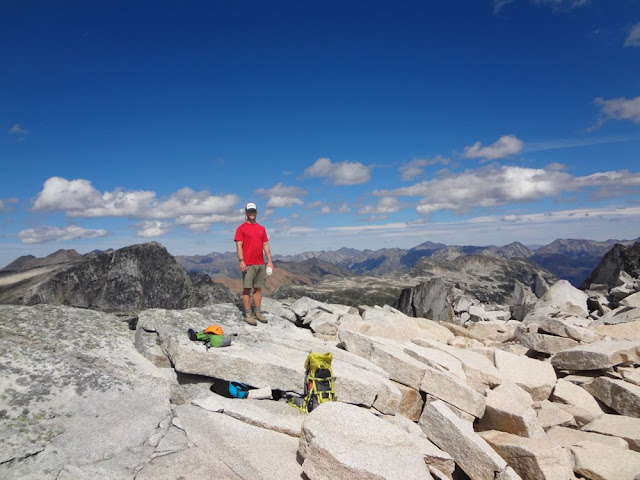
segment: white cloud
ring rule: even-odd
[[[204,191],[197,192],[187,187],[184,187],[172,195],[164,202],[152,203],[151,216],[154,218],[168,218],[185,215],[196,215],[229,214],[235,211],[239,199],[235,194],[211,195],[208,191]]]
[[[444,157],[438,155],[430,159],[422,158],[417,158],[399,167],[402,179],[407,181],[412,180],[423,173],[425,167],[438,164],[449,165],[450,160]]]
[[[164,201],[158,201],[154,191],[128,191],[117,189],[111,192],[100,193],[87,179],[68,180],[60,177],[51,177],[44,183],[43,188],[34,202],[33,211],[65,211],[68,216],[85,218],[104,217],[123,217],[145,219],[175,218],[204,216],[209,218],[217,216],[226,217],[236,213],[235,208],[239,200],[234,194],[212,195],[206,191],[197,192],[187,187],[181,189],[170,196]]]
[[[147,221],[143,221],[138,224],[139,229],[137,235],[145,238],[162,236],[172,230],[172,226],[171,223],[154,220],[149,220]]]
[[[328,204],[325,202],[317,200],[312,202],[307,205],[309,209],[318,209],[321,214],[325,215],[331,213],[347,213],[351,211],[351,208],[348,203],[336,204]]]
[[[525,143],[513,135],[504,135],[492,145],[484,147],[481,142],[476,142],[474,145],[465,147],[463,155],[464,158],[484,158],[489,160],[493,160],[506,157],[520,153]]]
[[[244,220],[243,213],[235,212],[231,214],[221,215],[217,214],[211,215],[184,215],[180,216],[175,219],[175,224],[188,226],[191,230],[199,232],[207,232],[213,224],[239,224]]]
[[[362,208],[357,212],[360,214],[365,214],[386,215],[400,211],[402,208],[402,204],[397,198],[390,196],[387,196],[380,198],[377,205],[369,205]]]
[[[334,185],[349,185],[362,184],[368,182],[371,177],[370,168],[358,162],[342,162],[332,163],[330,159],[326,158],[319,158],[314,164],[306,169],[304,174],[313,177],[324,177],[330,179]]]
[[[92,238],[97,238],[107,236],[108,232],[102,229],[88,229],[73,225],[65,227],[56,227],[44,226],[32,229],[21,230],[18,235],[22,243],[28,244],[50,242],[65,241]]]
[[[630,28],[629,33],[624,43],[624,47],[640,47],[640,23],[636,23],[633,27]]]
[[[298,187],[292,186],[287,186],[281,183],[279,183],[270,189],[258,189],[256,193],[267,196],[268,200],[266,207],[269,208],[275,208],[288,207],[296,205],[303,205],[304,202],[299,198],[303,196],[308,192]]]
[[[470,170],[457,174],[448,173],[442,177],[401,188],[374,192],[374,194],[382,197],[395,196],[421,197],[416,208],[419,213],[424,214],[447,210],[460,213],[469,211],[477,207],[491,208],[509,204],[531,202],[545,198],[553,198],[567,192],[575,192],[590,188],[598,187],[614,195],[620,195],[627,192],[622,188],[640,188],[640,174],[623,171],[601,172],[583,177],[575,177],[559,168],[559,164],[551,164],[548,169],[535,169],[512,166],[492,165],[475,170]]]
[[[597,127],[601,126],[605,121],[610,119],[621,120],[629,120],[635,123],[640,123],[640,96],[631,99],[621,98],[606,100],[602,98],[596,98],[594,101],[595,104],[601,107],[600,118],[595,126]]]
[[[125,192],[118,190],[102,194],[92,186],[91,182],[83,179],[69,180],[59,177],[52,177],[45,181],[43,188],[34,202],[33,211],[66,211],[69,216],[79,217],[125,216],[138,217],[148,215],[150,205],[155,199],[155,192]]]

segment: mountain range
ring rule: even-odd
[[[459,257],[474,255],[490,256],[507,259],[524,258],[544,268],[559,278],[567,280],[575,286],[579,286],[598,264],[603,255],[618,243],[628,246],[640,241],[640,237],[634,240],[618,240],[612,239],[601,241],[578,239],[558,239],[547,245],[532,249],[517,241],[503,246],[452,246],[427,241],[410,249],[386,248],[377,250],[345,248],[333,251],[309,251],[294,255],[273,255],[275,266],[294,274],[304,275],[314,280],[329,275],[337,277],[346,277],[354,275],[381,276],[392,274],[410,273],[424,257],[437,262],[452,261]],[[204,272],[216,277],[239,278],[240,274],[237,264],[236,252],[219,253],[213,252],[207,255],[191,256],[177,256],[176,260],[189,272]]]
[[[552,283],[561,277],[580,287],[604,256],[615,244],[631,245],[638,240],[614,240],[598,241],[575,239],[559,239],[547,245],[532,249],[517,241],[503,246],[449,246],[441,243],[425,242],[409,249],[387,248],[377,250],[344,248],[334,251],[309,251],[290,256],[274,255],[274,272],[264,293],[279,298],[308,296],[319,300],[356,305],[365,299],[371,304],[384,303],[392,304],[403,289],[435,277],[441,277],[451,286],[457,286],[485,302],[504,302],[511,295],[515,281],[527,284],[537,275]],[[177,264],[190,274],[205,273],[234,292],[241,292],[241,277],[235,252],[213,252],[205,255],[174,257]],[[93,257],[113,251],[79,254],[74,250],[59,250],[41,259],[30,255],[20,257],[0,271],[0,282],[17,273],[32,275],[40,268],[80,264]]]

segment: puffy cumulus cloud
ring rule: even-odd
[[[358,211],[359,214],[363,214],[386,215],[400,211],[402,208],[402,204],[396,197],[390,196],[379,198],[378,205],[369,205],[362,208]]]
[[[519,154],[522,150],[524,146],[524,142],[513,135],[503,135],[500,139],[490,146],[482,146],[482,142],[477,142],[471,146],[464,147],[463,158],[483,158],[489,160],[493,160]]]
[[[556,197],[566,192],[575,192],[593,188],[599,188],[620,194],[625,191],[619,187],[634,188],[640,187],[640,174],[624,171],[602,172],[582,177],[575,177],[559,168],[557,164],[553,164],[551,169],[534,169],[521,167],[493,165],[475,170],[470,170],[457,174],[447,174],[435,179],[418,183],[404,188],[373,192],[380,197],[397,196],[421,197],[416,208],[419,213],[424,214],[447,210],[462,213],[478,207],[490,208],[513,203],[531,202],[545,198]]]
[[[158,237],[164,235],[172,230],[172,227],[171,223],[154,220],[139,222],[137,236],[146,238],[153,237]]]
[[[640,47],[640,23],[637,23],[629,29],[629,32],[626,38],[624,43],[624,47]]]
[[[438,164],[447,165],[449,164],[450,160],[439,155],[430,159],[422,158],[417,158],[399,167],[402,179],[407,181],[412,180],[424,172],[425,167]]]
[[[152,213],[153,218],[168,218],[186,215],[196,215],[229,214],[233,212],[239,200],[237,196],[233,194],[217,195],[212,195],[207,191],[203,191],[197,192],[185,186],[177,192],[171,195],[166,201],[155,204]]]
[[[80,179],[70,181],[64,178],[58,177],[52,177],[45,181],[43,188],[34,202],[33,209],[37,211],[55,211],[57,210],[80,211],[86,208],[98,207],[104,204],[101,194],[92,186],[91,181]]]
[[[268,199],[266,208],[273,208],[288,207],[296,205],[303,205],[304,202],[299,198],[307,194],[307,192],[299,187],[291,186],[287,186],[281,183],[279,183],[270,189],[259,189],[255,192],[261,195],[265,195]]]
[[[63,227],[58,227],[42,226],[37,228],[22,230],[17,234],[22,243],[29,244],[50,242],[75,240],[82,239],[103,237],[108,235],[108,231],[101,229],[88,229],[73,225]]]
[[[231,215],[239,199],[234,194],[212,195],[206,191],[197,192],[187,187],[181,189],[170,196],[164,201],[159,201],[153,191],[126,191],[122,189],[101,193],[86,179],[69,180],[59,177],[51,177],[44,184],[33,205],[33,211],[65,211],[68,216],[88,218],[112,216],[146,219],[177,218],[189,216]]]
[[[319,158],[314,164],[306,169],[304,175],[312,177],[321,177],[328,178],[335,185],[349,185],[362,184],[368,182],[371,177],[371,173],[370,168],[359,162],[346,162],[348,161],[334,163],[328,158]]]
[[[635,123],[640,123],[640,96],[631,99],[621,98],[606,100],[602,98],[595,98],[594,103],[601,108],[600,117],[596,125],[597,128],[602,125],[605,121],[610,119],[619,120],[629,120]]]

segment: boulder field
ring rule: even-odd
[[[562,281],[533,292],[519,287],[516,305],[501,308],[459,296],[448,301],[449,321],[410,317],[390,306],[351,307],[320,302],[304,297],[289,302],[264,298],[263,305],[269,323],[247,326],[233,302],[180,310],[145,309],[134,317],[66,306],[42,305],[0,305],[0,478],[15,479],[356,479],[585,479],[624,480],[640,479],[640,307],[637,300],[638,279],[622,277],[612,286],[581,291]],[[285,403],[288,396],[302,394],[307,353],[332,352],[337,402],[324,404],[306,415]],[[202,330],[210,324],[220,325],[233,342],[228,347],[212,348],[188,338],[187,329]],[[252,388],[245,400],[214,394],[211,386],[225,380],[246,383]]]

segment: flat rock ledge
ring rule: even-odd
[[[389,306],[356,308],[301,299],[291,304],[266,298],[264,303],[268,324],[246,325],[236,305],[227,303],[183,310],[147,309],[132,317],[70,307],[0,305],[0,478],[41,479],[156,479],[169,478],[272,479],[470,479],[474,480],[559,479],[637,480],[640,469],[640,373],[640,341],[624,323],[600,323],[585,296],[563,283],[551,288],[520,322],[505,315],[487,315],[497,309],[487,306],[470,321],[456,324],[410,317]],[[332,352],[338,402],[325,404],[306,416],[286,403],[287,397],[304,393],[304,360],[310,351]],[[187,329],[203,330],[209,324],[220,324],[233,341],[229,347],[213,348],[188,340]],[[252,387],[247,399],[225,398],[210,389],[226,381],[242,382]],[[623,305],[629,325],[635,323],[637,304],[633,297]],[[473,307],[456,302],[455,311]]]

